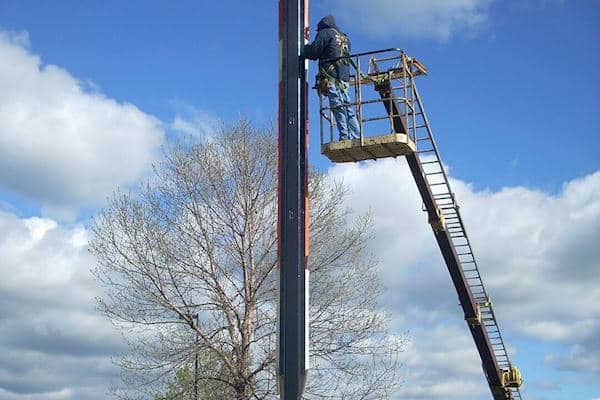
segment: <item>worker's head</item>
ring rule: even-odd
[[[336,24],[335,19],[333,15],[327,15],[320,20],[317,27],[317,30],[320,30],[330,28],[335,28]]]

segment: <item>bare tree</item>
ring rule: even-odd
[[[191,363],[197,353],[202,354],[196,374],[201,385],[217,399],[234,398],[240,400],[277,398],[275,377],[278,279],[277,248],[277,151],[274,133],[258,131],[244,120],[199,143],[181,142],[166,150],[164,161],[156,167],[153,179],[134,193],[116,193],[107,206],[94,220],[90,247],[98,262],[95,273],[105,287],[105,295],[99,301],[101,310],[125,332],[132,349],[120,361],[129,390],[117,392],[125,398],[136,392],[140,398],[153,393],[179,369]],[[367,215],[350,220],[350,211],[344,206],[345,188],[341,183],[329,181],[323,174],[312,173],[310,179],[311,220],[310,225],[311,249],[309,260],[311,297],[310,312],[311,368],[305,398],[380,399],[388,397],[397,387],[398,357],[407,338],[389,335],[386,324],[387,316],[379,310],[378,301],[382,286],[377,276],[375,259],[366,252],[370,223]]]

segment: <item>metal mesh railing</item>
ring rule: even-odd
[[[411,82],[414,75],[426,72],[418,68],[423,66],[414,59],[407,58],[402,50],[394,48],[352,55],[350,89],[353,99],[349,106],[355,110],[359,124],[361,143],[365,136],[375,136],[398,132],[396,124],[400,118],[406,126],[408,136],[414,141],[415,129],[405,117],[411,114],[414,101],[412,97]],[[325,100],[325,96],[319,93],[320,127],[321,145],[335,141],[335,129],[336,123],[333,113],[334,109]],[[394,112],[387,112],[390,108],[386,103],[394,103]]]

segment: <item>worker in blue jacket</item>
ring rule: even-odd
[[[359,138],[360,130],[357,118],[349,96],[350,64],[350,42],[346,34],[339,30],[332,15],[328,15],[320,20],[317,27],[317,35],[314,42],[304,47],[304,57],[313,60],[319,60],[319,86],[321,94],[327,94],[330,106],[335,118],[339,133],[339,140],[345,140]]]

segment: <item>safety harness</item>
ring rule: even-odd
[[[336,61],[332,63],[326,68],[320,68],[320,73],[318,85],[319,92],[324,95],[328,95],[328,85],[329,81],[334,82],[339,89],[344,92],[348,90],[347,86],[343,85],[339,79],[334,77],[333,72],[342,64],[347,65],[351,65],[360,73],[356,64],[350,56],[350,50],[349,41],[347,35],[338,31],[334,28],[331,28],[335,33],[334,39],[339,49],[339,55]],[[339,70],[338,75],[339,77]]]

